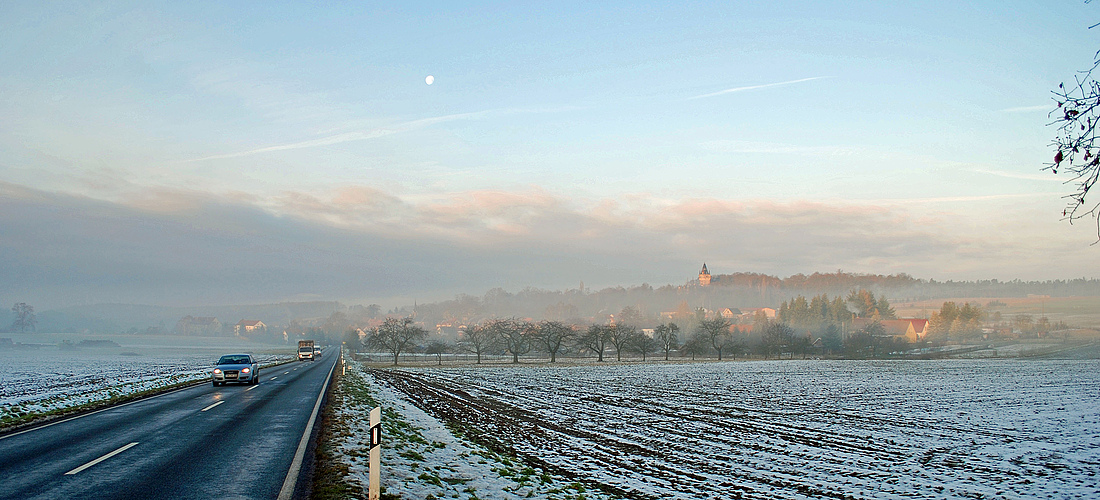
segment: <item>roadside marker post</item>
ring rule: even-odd
[[[370,430],[369,484],[368,495],[369,500],[380,500],[380,461],[381,449],[380,445],[381,439],[381,406],[371,409],[369,418]]]

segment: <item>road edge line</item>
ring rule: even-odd
[[[291,500],[297,485],[298,478],[305,455],[322,402],[335,369],[340,357],[337,357],[337,361],[332,366],[318,397],[311,415],[300,441],[290,468],[278,496],[278,500]]]

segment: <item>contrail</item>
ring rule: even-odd
[[[973,169],[974,172],[992,175],[1009,178],[1029,180],[1045,181],[1064,182],[1065,178],[1060,178],[1050,173],[1042,174],[1028,174],[982,169]]]
[[[737,92],[786,85],[827,78],[833,78],[826,76],[819,77],[813,77],[789,81],[774,83],[751,86],[737,87],[692,97],[687,99],[697,99],[710,97]]]
[[[440,116],[415,120],[397,124],[389,127],[381,127],[364,131],[351,132],[329,136],[322,138],[264,147],[246,151],[209,156],[185,161],[192,162],[249,156],[269,152],[324,146],[347,142],[373,139],[406,131],[421,128],[439,123],[464,119],[476,119],[501,110],[489,110]]]
[[[1026,106],[1008,108],[999,110],[999,112],[1010,113],[1020,113],[1042,111],[1049,111],[1055,108],[1051,103],[1046,105]]]

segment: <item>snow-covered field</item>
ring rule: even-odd
[[[1007,358],[1015,358],[1033,356],[1042,354],[1055,353],[1068,347],[1060,343],[1031,343],[1029,344],[1015,344],[992,347],[987,349],[975,350],[959,355],[958,357],[965,358],[992,358],[996,357]]]
[[[557,482],[573,482],[587,486],[602,485],[608,493],[635,498],[1098,498],[1100,489],[1100,361],[942,360],[938,361],[782,361],[679,364],[423,368],[369,371],[379,401],[397,417],[430,435],[430,442],[450,443],[448,428],[471,436]],[[384,483],[406,498],[423,498],[424,491],[409,490],[418,468],[446,467],[463,476],[492,478],[497,467],[489,460],[490,471],[477,471],[481,454],[457,450],[437,464],[430,455],[414,462],[396,450],[384,449]],[[516,498],[524,495],[507,492],[490,497],[488,485],[478,488],[477,498]],[[464,498],[458,489],[441,491],[435,496]],[[556,498],[551,492],[527,490],[535,498]]]
[[[207,378],[212,365],[221,354],[233,352],[252,352],[265,364],[293,358],[293,349],[259,345],[235,339],[215,338],[185,338],[165,336],[97,336],[93,340],[107,340],[119,346],[90,347],[80,341],[89,339],[73,335],[53,334],[19,335],[18,345],[0,347],[0,419],[5,420],[24,414],[36,414],[114,398],[174,384]]]
[[[497,453],[454,432],[446,424],[424,412],[399,393],[370,376],[360,363],[348,361],[347,370],[338,385],[334,403],[337,459],[348,466],[349,476],[344,479],[363,491],[367,490],[369,473],[369,410],[377,405],[383,406],[382,492],[404,499],[435,499],[452,498],[472,500],[535,498],[557,500],[599,500],[613,497],[578,482],[547,474],[511,457]]]

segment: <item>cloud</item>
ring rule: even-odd
[[[586,201],[567,198],[536,188],[518,191],[466,191],[423,200],[391,198],[385,203],[344,204],[342,192],[311,198],[315,205],[282,208],[288,216],[319,222],[336,221],[345,229],[375,234],[394,232],[414,241],[425,241],[483,252],[490,261],[497,252],[546,253],[590,260],[616,260],[630,267],[646,261],[671,265],[690,255],[733,255],[750,269],[789,273],[840,267],[877,272],[903,272],[939,276],[937,266],[952,259],[958,248],[987,248],[992,254],[1008,247],[999,232],[967,225],[961,218],[934,211],[931,215],[911,211],[916,206],[1033,198],[1038,194],[1013,194],[910,199],[806,201],[778,202],[764,200],[666,199],[644,194]],[[1008,256],[1004,262],[975,260],[967,262],[983,269],[1017,269]],[[546,267],[549,274],[561,273]]]
[[[395,134],[419,129],[442,123],[463,120],[472,120],[483,119],[487,117],[524,113],[546,113],[570,111],[580,109],[576,107],[563,107],[559,108],[538,109],[534,108],[516,108],[488,110],[431,117],[398,123],[391,126],[374,128],[367,130],[350,132],[326,136],[321,138],[263,147],[239,152],[214,155],[184,161],[184,163],[233,158],[249,156],[278,151],[319,147],[349,142],[370,140]]]
[[[813,77],[781,82],[757,85],[731,88],[711,93],[690,97],[687,99],[698,99],[712,97],[732,93],[765,88],[788,85],[822,79],[833,78],[826,76],[821,76],[819,77]]]
[[[122,302],[185,305],[270,302],[308,295],[332,299],[405,297],[444,298],[460,292],[477,293],[495,287],[566,288],[582,280],[593,286],[683,282],[702,260],[725,263],[725,272],[760,271],[783,275],[841,268],[862,272],[906,272],[921,277],[978,277],[1007,279],[1078,271],[1069,263],[1087,261],[1088,238],[1077,247],[1032,228],[1033,238],[1017,239],[1018,229],[967,221],[953,213],[913,213],[911,205],[836,202],[699,199],[667,199],[643,193],[596,200],[571,199],[534,187],[516,191],[482,190],[450,193],[424,198],[398,196],[369,186],[352,186],[321,193],[287,192],[273,199],[167,190],[150,191],[143,197],[110,202],[0,183],[0,300],[36,302],[44,307],[77,303]],[[1049,261],[1052,254],[1062,255],[1064,264]],[[1021,224],[1007,216],[1004,224]]]

